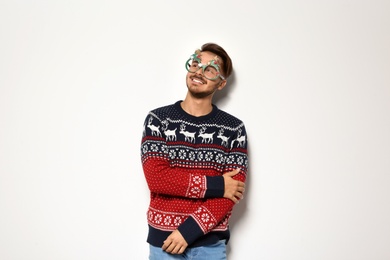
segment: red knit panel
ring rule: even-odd
[[[163,159],[155,158],[151,158],[144,161],[143,166],[144,172],[150,191],[154,193],[170,195],[171,196],[181,196],[191,198],[203,198],[206,191],[206,176],[196,173],[196,169],[187,169],[169,166],[168,162]]]
[[[229,199],[223,198],[215,198],[211,200],[206,200],[191,216],[195,219],[205,234],[206,233],[217,229],[219,230],[227,228],[227,221],[230,216],[232,210],[235,203]],[[241,172],[232,178],[245,182],[245,173]]]

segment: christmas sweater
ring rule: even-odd
[[[164,241],[174,229],[178,229],[190,247],[200,246],[215,243],[219,240],[224,239],[229,240],[230,235],[228,221],[235,203],[229,199],[223,198],[224,190],[224,181],[222,175],[237,168],[242,170],[232,178],[245,182],[248,165],[247,150],[247,138],[244,123],[237,118],[213,106],[212,112],[204,116],[196,117],[184,112],[178,100],[175,104],[158,108],[149,112],[145,120],[141,146],[141,158],[143,169],[147,184],[150,190],[150,202],[147,214],[149,230],[147,242],[155,246],[161,247]]]

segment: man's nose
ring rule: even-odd
[[[201,66],[199,66],[195,72],[195,73],[199,75],[203,75],[203,70]]]

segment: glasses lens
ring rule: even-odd
[[[218,78],[219,77],[219,73],[217,69],[213,66],[210,65],[202,68],[205,68],[201,70],[206,78],[210,80],[214,80]],[[201,69],[203,65],[201,64],[199,64],[199,62],[191,58],[192,59],[187,60],[186,64],[186,68],[188,72],[194,73]]]
[[[189,59],[186,63],[186,67],[187,71],[191,72],[195,72],[199,69],[198,62],[193,60],[194,59]]]
[[[204,73],[203,71],[205,77],[209,79],[216,79],[218,76],[218,72],[216,68],[212,66],[207,66],[206,68],[205,66]]]

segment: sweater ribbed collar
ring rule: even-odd
[[[190,114],[187,113],[181,106],[181,102],[183,102],[181,99],[174,104],[175,109],[184,117],[192,121],[197,121],[197,122],[201,121],[205,121],[215,117],[219,109],[218,109],[216,105],[212,104],[212,111],[209,113],[205,115],[201,116],[194,116]]]

